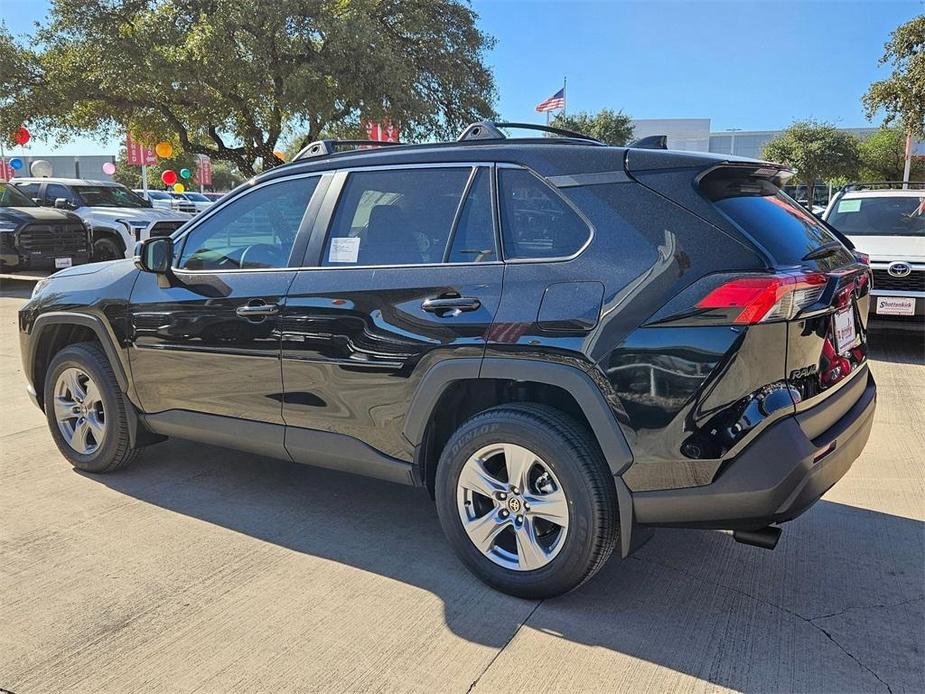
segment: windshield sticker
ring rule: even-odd
[[[360,238],[356,237],[331,238],[328,263],[356,263],[358,259],[359,248],[360,244]]]
[[[839,202],[837,210],[838,213],[848,213],[860,211],[862,199],[857,199],[843,200]]]

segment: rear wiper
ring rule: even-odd
[[[812,260],[816,260],[828,257],[835,254],[840,250],[844,248],[843,244],[839,241],[835,240],[824,244],[806,254],[802,259],[803,261]]]

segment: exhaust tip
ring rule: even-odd
[[[779,540],[782,531],[780,527],[774,526],[767,526],[757,530],[737,530],[733,532],[733,537],[737,542],[769,550],[773,550],[776,546]]]

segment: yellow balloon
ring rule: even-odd
[[[279,150],[275,150],[273,153],[276,158],[282,161],[285,161],[285,154],[284,152]]]
[[[177,183],[173,185],[173,190],[178,193],[181,193],[185,191],[185,186],[181,183]]]
[[[158,157],[163,158],[170,158],[173,153],[173,149],[172,144],[166,141],[162,141],[156,145],[155,150]]]

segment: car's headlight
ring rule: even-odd
[[[35,298],[50,282],[50,278],[44,278],[37,281],[32,291],[31,298]]]

